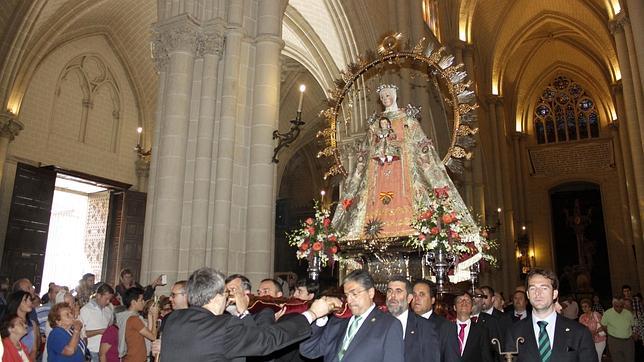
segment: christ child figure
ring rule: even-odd
[[[374,150],[373,159],[377,161],[382,165],[389,163],[400,158],[400,146],[396,134],[393,129],[389,118],[383,116],[378,119],[379,127],[375,132],[375,148]]]

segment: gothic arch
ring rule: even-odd
[[[579,46],[579,42],[569,38],[576,36],[588,42],[589,47],[581,47],[582,51],[601,64],[604,69],[608,72],[613,80],[616,80],[619,67],[617,61],[617,57],[611,43],[603,45],[606,41],[589,26],[581,27],[575,19],[565,14],[547,11],[543,11],[527,21],[519,27],[524,31],[516,33],[505,42],[501,42],[497,44],[492,55],[493,57],[491,80],[493,89],[500,95],[504,94],[503,83],[504,75],[506,68],[506,64],[519,47],[523,46],[532,36],[543,37],[539,35],[542,28],[546,28],[550,25],[560,26],[564,29],[557,34],[558,38],[561,38],[575,46]],[[550,33],[546,39],[555,35],[554,33]],[[596,56],[599,54],[607,54],[603,57]]]

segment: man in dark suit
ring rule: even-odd
[[[413,287],[413,291],[412,310],[418,315],[428,320],[434,327],[438,334],[443,323],[447,322],[447,319],[435,313],[433,309],[436,300],[435,297],[435,291],[434,287],[430,281],[423,279],[414,282]]]
[[[403,329],[405,349],[405,361],[410,362],[424,361],[427,362],[440,362],[440,348],[438,334],[433,324],[426,319],[419,316],[409,309],[409,304],[413,298],[411,283],[403,277],[399,276],[391,279],[388,284],[386,292],[386,304],[389,312],[401,322]]]
[[[259,327],[253,323],[245,323],[244,319],[253,320],[247,313],[241,313],[241,318],[228,314],[223,314],[229,296],[224,290],[224,275],[210,268],[201,268],[194,272],[187,281],[189,308],[175,311],[169,315],[166,321],[161,346],[161,362],[190,361],[206,362],[211,361],[224,362],[239,357],[267,354],[292,343],[299,341],[309,336],[311,332],[310,324],[318,317],[328,314],[337,304],[320,299],[315,301],[308,311],[289,319],[269,326]],[[248,304],[248,296],[241,290],[236,290],[234,296],[237,308]]]
[[[441,361],[446,362],[489,362],[493,361],[487,329],[480,324],[473,322],[470,317],[472,312],[473,304],[473,297],[467,292],[456,297],[454,303],[456,314],[456,321],[444,323],[441,328],[440,338],[441,342]]]
[[[513,294],[512,298],[513,302],[512,306],[507,309],[506,314],[511,320],[512,324],[519,321],[530,317],[530,310],[527,296],[525,292],[521,290],[516,290]]]
[[[300,344],[300,352],[304,357],[311,358],[324,357],[324,362],[383,362],[404,361],[404,348],[402,326],[396,318],[379,310],[373,302],[375,294],[374,281],[368,272],[361,270],[356,270],[347,275],[344,281],[343,288],[352,317],[347,320],[331,317],[324,326],[314,325],[312,337]],[[333,298],[327,298],[334,304]]]
[[[598,360],[591,334],[585,326],[561,316],[555,311],[554,302],[558,296],[558,279],[552,271],[537,268],[530,271],[527,277],[527,296],[532,306],[531,316],[515,323],[506,337],[506,349],[514,350],[517,338],[522,337],[525,341],[519,346],[518,362],[563,362],[570,361],[597,362]]]
[[[487,328],[490,339],[490,346],[492,353],[496,360],[502,361],[502,357],[499,354],[499,347],[504,345],[503,342],[506,332],[512,324],[510,318],[506,316],[498,310],[494,308],[494,290],[489,286],[483,286],[475,289],[473,314],[472,318],[479,324]],[[491,343],[495,337],[500,345]]]

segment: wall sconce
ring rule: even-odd
[[[274,148],[274,154],[272,160],[273,163],[278,163],[277,155],[283,147],[287,147],[296,140],[300,133],[300,126],[306,124],[301,119],[303,96],[306,87],[303,83],[299,88],[300,93],[297,111],[295,119],[290,121],[292,125],[289,131],[285,133],[279,133],[279,130],[274,130],[273,135],[273,139],[279,139],[277,147]]]
[[[516,245],[517,259],[520,272],[522,277],[525,277],[527,274],[535,264],[535,254],[534,249],[530,249],[530,240],[528,235],[526,231],[526,225],[521,226],[522,232],[518,237],[516,241]]]
[[[502,225],[502,217],[501,212],[502,214],[502,207],[501,209],[500,207],[496,209],[496,221],[493,225],[489,225],[488,224],[487,229],[489,233],[493,233],[497,232],[498,228]]]
[[[137,144],[134,150],[137,154],[138,158],[146,158],[150,156],[151,154],[151,149],[145,150],[143,149],[142,144],[142,136],[143,128],[138,126],[137,131]]]

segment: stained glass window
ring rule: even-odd
[[[595,103],[590,95],[578,84],[564,76],[558,76],[551,84],[547,86],[538,98],[534,113],[534,126],[535,136],[538,144],[545,144],[571,141],[599,137],[599,118]]]

